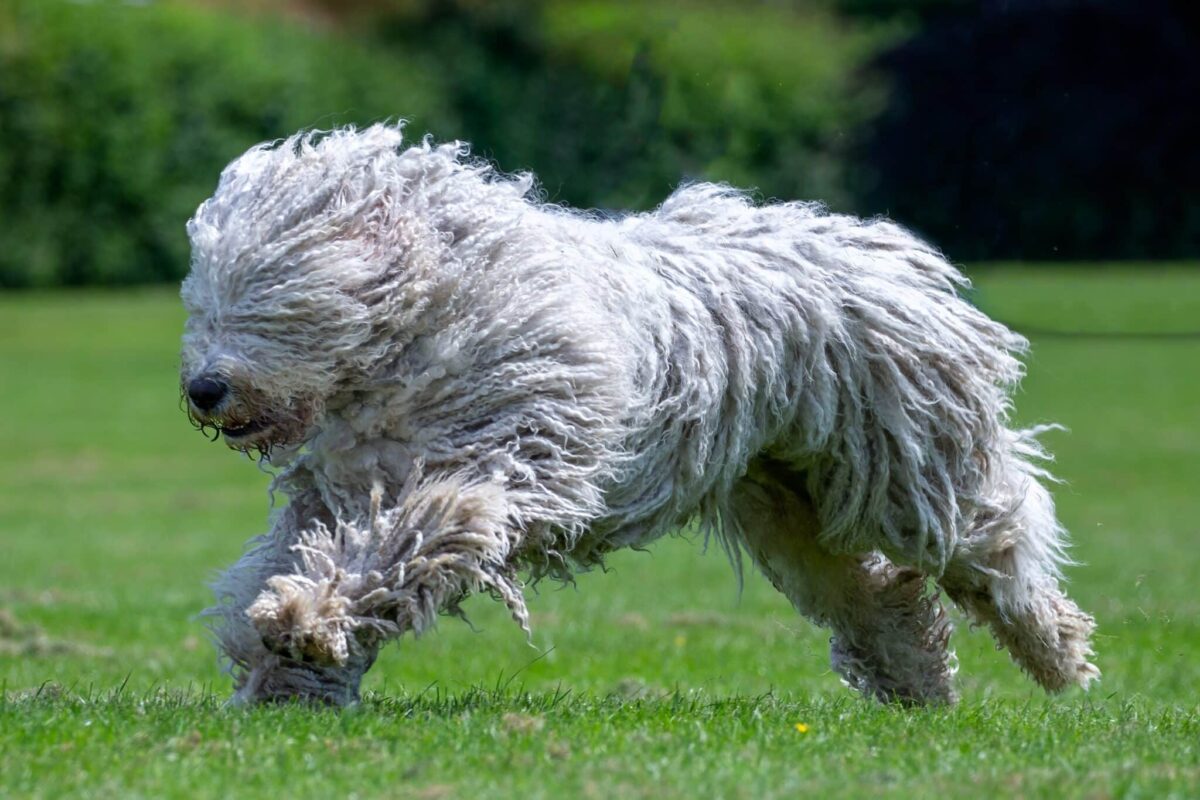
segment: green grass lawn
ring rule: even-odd
[[[1046,699],[981,632],[962,625],[956,636],[963,702],[953,710],[907,711],[878,707],[848,694],[828,668],[826,635],[799,619],[765,581],[749,572],[741,595],[724,556],[683,537],[613,558],[609,570],[582,575],[574,588],[544,584],[532,601],[535,646],[486,598],[466,604],[474,629],[448,618],[435,633],[390,647],[367,678],[365,704],[344,713],[297,708],[226,710],[227,685],[195,613],[209,602],[206,579],[237,556],[245,539],[265,528],[267,477],[252,463],[194,433],[179,410],[175,368],[182,312],[170,291],[153,293],[0,295],[0,796],[202,797],[232,795],[458,797],[738,797],[940,795],[1195,797],[1200,794],[1200,390],[1200,338],[1037,335],[1018,405],[1022,422],[1060,421],[1071,430],[1046,437],[1058,457],[1060,509],[1076,542],[1070,592],[1099,619],[1098,661],[1105,678],[1095,690]],[[1200,329],[1200,269],[1015,267],[976,270],[976,302],[1001,319],[1036,330],[1157,332]]]

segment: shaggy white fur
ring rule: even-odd
[[[214,626],[243,700],[299,697],[350,703],[381,644],[410,630],[418,634],[472,591],[491,591],[528,631],[520,574],[565,578],[616,548],[645,543],[696,518],[737,561],[745,551],[800,611],[834,630],[833,664],[849,685],[883,700],[953,701],[950,625],[926,575],[993,631],[1022,667],[1051,690],[1095,679],[1088,640],[1094,624],[1057,588],[1065,535],[1056,520],[1034,433],[1008,428],[1009,393],[1019,379],[1023,340],[960,298],[966,280],[934,249],[893,223],[828,214],[812,203],[754,204],[744,193],[711,184],[686,185],[653,212],[611,220],[536,202],[530,176],[506,177],[469,158],[460,143],[402,148],[398,126],[302,135],[252,149],[231,164],[188,226],[194,257],[182,294],[188,313],[182,377],[194,421],[221,430],[232,447],[260,451],[278,471],[272,487],[290,498],[267,533],[218,582]]]

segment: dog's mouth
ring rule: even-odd
[[[269,420],[251,420],[247,422],[236,423],[236,425],[223,425],[219,428],[226,438],[231,440],[240,439],[247,439],[252,437],[257,434],[262,433],[272,426]]]
[[[261,418],[254,420],[227,422],[217,426],[217,431],[221,432],[228,445],[236,450],[242,450],[263,443],[270,438],[271,430],[276,424],[270,420]]]

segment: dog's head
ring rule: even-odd
[[[201,428],[223,434],[230,447],[268,453],[273,446],[303,442],[311,435],[331,395],[354,387],[370,363],[379,361],[389,342],[379,323],[402,275],[405,250],[411,249],[413,231],[398,209],[406,180],[397,153],[401,138],[399,127],[376,126],[363,131],[343,130],[321,136],[299,135],[278,144],[255,147],[226,167],[214,196],[203,203],[187,226],[192,248],[191,270],[181,290],[188,316],[182,350],[181,388],[190,418]]]

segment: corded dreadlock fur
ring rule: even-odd
[[[953,701],[950,623],[927,577],[993,631],[1024,669],[1050,690],[1088,682],[1099,674],[1087,659],[1093,622],[1057,588],[1065,536],[1055,517],[1036,433],[1009,427],[1009,402],[1026,342],[963,300],[966,281],[935,249],[892,222],[833,215],[808,202],[757,205],[741,192],[709,183],[684,186],[653,212],[610,220],[537,202],[530,176],[507,177],[470,158],[460,143],[402,147],[399,126],[301,135],[252,149],[228,166],[216,191],[188,224],[194,259],[182,293],[189,315],[183,351],[183,387],[214,380],[227,391],[213,408],[187,407],[195,424],[221,429],[231,447],[260,453],[289,503],[216,586],[219,602],[209,613],[243,700],[307,698],[350,703],[381,644],[408,631],[419,633],[471,592],[490,591],[529,629],[518,574],[561,577],[697,519],[737,560],[744,551],[801,612],[834,631],[833,663],[848,683],[869,696],[912,703]]]

